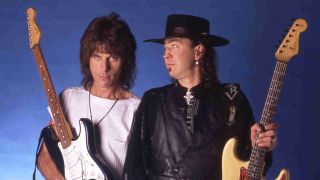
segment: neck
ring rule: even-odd
[[[122,86],[117,85],[109,87],[100,87],[93,84],[90,89],[90,93],[95,96],[99,97],[113,100],[118,98],[123,90],[121,87]]]
[[[182,86],[187,88],[190,89],[195,86],[201,83],[201,81],[200,77],[193,77],[189,78],[179,79],[178,81]]]

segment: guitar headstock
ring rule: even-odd
[[[36,15],[36,13],[35,9],[31,8],[28,8],[27,11],[27,22],[28,26],[29,40],[30,48],[33,49],[34,47],[39,45],[41,34],[40,30],[36,23],[35,19]]]
[[[292,57],[298,54],[299,48],[299,34],[307,29],[307,22],[303,19],[296,19],[291,26],[288,31],[288,32],[285,37],[282,41],[280,45],[275,54],[275,57],[280,61],[287,62],[285,63],[289,62]]]

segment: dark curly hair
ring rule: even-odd
[[[205,52],[203,56],[201,61],[199,61],[200,65],[201,82],[206,82],[210,84],[215,87],[215,86],[219,84],[220,82],[218,78],[217,71],[217,61],[216,52],[214,48],[210,44],[205,41],[199,41],[199,39],[195,38],[187,38],[191,40],[192,46],[193,47],[197,46],[197,45],[201,44],[204,46],[205,50]],[[175,82],[176,80],[177,79],[171,78],[171,82]]]
[[[217,61],[216,52],[214,48],[210,44],[203,40],[199,40],[195,38],[191,38],[192,44],[193,47],[199,44],[201,44],[204,46],[205,50],[205,52],[203,56],[201,61],[199,61],[200,65],[200,69],[201,79],[204,83],[204,81],[208,82],[213,85],[217,85],[219,82],[217,74]]]
[[[136,71],[136,58],[135,54],[136,48],[136,42],[134,37],[128,25],[124,20],[120,19],[118,14],[113,12],[109,16],[105,16],[97,17],[90,22],[83,35],[81,39],[80,46],[80,58],[81,72],[83,76],[81,83],[85,89],[89,89],[93,82],[93,78],[90,69],[89,64],[90,58],[95,51],[106,51],[111,54],[121,57],[121,73],[119,79],[121,87],[127,89],[131,89],[134,84],[134,82]]]

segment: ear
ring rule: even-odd
[[[195,46],[194,49],[194,59],[198,61],[201,60],[205,53],[205,47],[201,44],[199,44]]]

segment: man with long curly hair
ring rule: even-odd
[[[122,174],[127,148],[127,141],[131,127],[133,116],[141,100],[130,91],[134,83],[136,67],[136,59],[135,55],[136,47],[136,41],[127,23],[123,20],[116,13],[112,13],[108,16],[98,17],[92,20],[86,29],[81,39],[80,58],[81,72],[83,76],[81,87],[74,87],[65,89],[60,95],[60,102],[68,121],[74,130],[76,136],[80,133],[79,120],[83,118],[89,119],[92,123],[94,128],[97,152],[100,154],[104,163],[109,169],[114,180],[120,179]],[[50,141],[45,139],[41,146],[37,162],[38,168],[46,179],[64,179],[64,171],[63,164],[59,158],[59,153],[54,149],[57,147],[49,147]],[[80,168],[80,175],[85,175]]]

